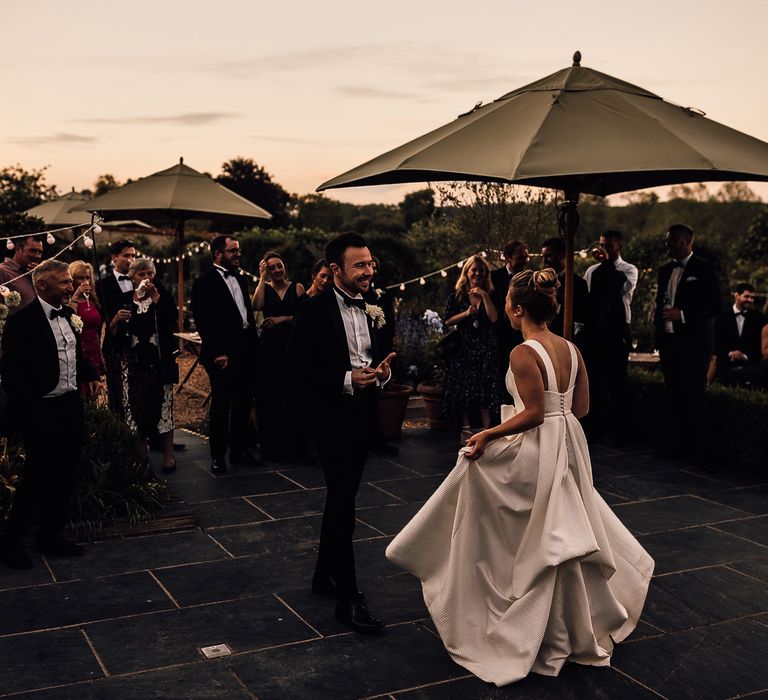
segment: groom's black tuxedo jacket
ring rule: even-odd
[[[713,326],[715,317],[722,312],[722,296],[716,272],[711,264],[694,254],[686,265],[676,291],[674,302],[674,307],[682,310],[686,322],[673,322],[674,334],[685,352],[714,352]],[[661,314],[667,289],[674,265],[671,261],[660,268],[655,311],[656,343],[658,348],[665,335],[663,318]]]
[[[244,330],[241,315],[229,289],[220,272],[216,268],[212,268],[194,281],[191,294],[191,306],[196,328],[202,339],[200,359],[203,364],[209,363],[221,355],[234,356],[250,349],[255,350],[258,346],[258,337],[245,275],[236,273],[235,277],[243,294],[249,328]]]
[[[746,311],[741,336],[739,333],[735,315],[731,306],[715,319],[715,351],[718,361],[718,367],[727,367],[731,365],[728,355],[731,351],[738,350],[748,355],[748,365],[753,365],[761,363],[761,338],[762,328],[766,321],[762,314],[755,310]]]
[[[353,397],[343,392],[345,373],[351,370],[347,338],[336,295],[332,288],[301,303],[294,318],[293,331],[287,359],[288,375],[292,378],[295,395],[299,396],[311,428],[316,433],[318,428],[328,434],[342,434],[348,426],[349,411],[361,410],[361,404],[369,404],[376,400],[376,389],[356,390]],[[376,367],[383,360],[383,343],[379,333],[369,318],[368,325],[372,346],[372,366]]]
[[[33,302],[8,319],[2,337],[2,360],[0,364],[0,371],[3,389],[8,393],[16,406],[29,405],[52,391],[59,381],[59,360],[55,337],[40,301],[36,298]],[[77,375],[78,384],[98,379],[98,375],[82,358],[79,332],[73,332],[76,339]],[[69,306],[63,306],[68,321],[74,312]]]

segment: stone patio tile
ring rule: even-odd
[[[730,564],[729,567],[752,577],[768,582],[768,557],[756,558],[750,559],[736,563]]]
[[[624,525],[634,533],[647,534],[740,518],[751,517],[746,512],[711,502],[695,496],[685,495],[616,505],[614,511]]]
[[[172,490],[187,503],[192,504],[209,501],[238,497],[295,490],[297,486],[281,476],[276,472],[271,471],[260,473],[253,473],[202,479],[176,483]]]
[[[242,686],[232,672],[227,667],[225,661],[203,661],[170,668],[108,678],[71,686],[65,689],[57,688],[18,695],[13,698],[36,700],[60,700],[67,698],[82,700],[147,700],[151,698],[162,698],[166,700],[245,700],[253,698]]]
[[[262,555],[257,557],[244,557],[164,569],[155,574],[181,606],[187,606],[239,598],[247,598],[304,587],[309,589],[316,559],[315,552],[297,553],[290,551]]]
[[[748,619],[742,619],[642,640],[620,646],[611,661],[616,668],[667,698],[695,698],[699,700],[719,700],[768,688],[768,665],[764,662],[768,651],[768,628]]]
[[[768,514],[768,485],[764,484],[763,485],[724,490],[714,490],[706,493],[705,497],[710,500],[749,512],[756,515],[761,515]]]
[[[357,519],[388,535],[396,535],[406,525],[422,506],[421,502],[415,503],[399,504],[368,508],[357,508]]]
[[[277,552],[295,551],[296,553],[315,549],[318,543],[320,534],[322,515],[317,514],[308,516],[263,522],[255,524],[215,529],[209,534],[225,548],[235,556],[258,555]],[[364,539],[379,536],[378,532],[358,522],[355,532],[355,539]]]
[[[390,461],[379,459],[369,459],[364,469],[362,479],[363,483],[388,479],[410,478],[415,476],[414,472],[404,468]],[[279,473],[290,479],[305,488],[312,489],[325,487],[325,481],[322,467],[295,467],[280,469]]]
[[[768,546],[768,515],[731,522],[716,524],[715,529],[761,544]]]
[[[511,699],[544,700],[659,700],[657,695],[613,669],[566,664],[556,678],[533,674],[514,684],[500,688],[474,677],[456,680],[409,691],[396,693],[392,696],[400,700],[502,700]]]
[[[653,577],[643,613],[643,619],[666,632],[672,632],[747,616],[768,611],[768,584],[723,566]]]
[[[99,620],[175,608],[173,603],[153,578],[146,571],[103,578],[78,581],[11,590],[0,593],[0,635],[59,627]]]
[[[72,683],[105,677],[84,636],[79,629],[69,629],[27,634],[0,638],[0,692],[6,694]],[[59,690],[58,698],[66,697],[66,691]]]
[[[615,454],[596,455],[591,454],[592,469],[594,477],[612,477],[638,475],[643,475],[659,471],[668,471],[676,469],[676,465],[654,458],[652,454],[643,454],[635,455],[623,453]]]
[[[714,530],[704,526],[682,530],[639,536],[639,541],[655,560],[656,564],[654,574],[659,575],[691,569],[735,562],[754,557],[764,557],[768,555],[768,548]]]
[[[388,629],[383,636],[375,637],[350,633],[341,636],[326,638],[309,643],[267,650],[238,657],[232,660],[232,667],[248,688],[260,700],[331,699],[360,698],[465,675],[465,671],[452,662],[439,639],[419,625],[406,625]]]
[[[633,476],[602,478],[594,480],[599,491],[601,487],[611,492],[632,500],[650,499],[683,494],[700,494],[728,486],[711,479],[684,470],[678,469],[667,471],[659,471]]]
[[[198,651],[200,647],[226,643],[233,652],[241,652],[314,638],[315,634],[272,595],[262,597],[181,609],[89,625],[85,628],[106,667],[112,674],[143,670],[193,661],[201,657]]]
[[[375,486],[386,492],[395,496],[405,502],[424,502],[432,495],[443,482],[445,477],[442,475],[435,475],[431,476],[425,476],[407,479],[389,480],[375,482]]]
[[[13,589],[26,586],[34,586],[53,582],[53,578],[44,561],[42,555],[31,549],[27,549],[27,552],[34,564],[33,568],[24,570],[13,569],[4,565],[0,565],[0,591],[9,589]]]
[[[53,558],[47,560],[58,581],[86,578],[101,577],[113,574],[150,569],[187,563],[225,558],[227,554],[205,533],[195,530],[129,538],[99,541],[85,546],[85,553],[83,557]]]
[[[194,513],[195,521],[198,526],[204,529],[227,525],[252,523],[270,519],[267,515],[254,506],[248,499],[241,497],[195,504],[191,507]]]

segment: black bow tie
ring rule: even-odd
[[[346,306],[351,307],[356,307],[361,310],[365,311],[366,302],[362,299],[351,298],[343,292],[337,289],[337,291],[342,298]]]
[[[735,317],[736,316],[740,316],[745,317],[746,315],[746,311],[740,311],[738,312],[734,312]]]
[[[118,275],[118,281],[129,281],[130,279],[128,276],[124,275]]]
[[[683,268],[686,266],[681,262],[677,261],[673,261],[672,263],[672,267],[675,268]]]
[[[66,318],[66,314],[63,308],[59,309],[51,309],[49,315],[50,319],[52,320],[58,317],[65,318]]]

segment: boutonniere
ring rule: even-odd
[[[685,282],[697,281],[697,277],[694,276],[690,276],[686,278]]]
[[[375,328],[379,329],[386,325],[386,321],[383,309],[379,306],[368,304],[366,302],[365,309],[365,313],[371,318]]]
[[[71,326],[76,333],[81,334],[83,327],[83,322],[81,317],[76,314],[72,314],[69,319]]]

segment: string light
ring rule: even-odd
[[[86,248],[90,249],[93,247],[94,243],[93,239],[87,235],[84,235],[83,239],[83,243]]]
[[[100,225],[96,224],[93,228],[93,233],[97,235],[101,233],[102,232],[102,228]]]
[[[10,238],[7,238],[6,241],[6,247],[9,251],[10,250],[14,249],[14,244]]]
[[[49,232],[46,237],[46,241],[48,245],[52,245],[55,243],[55,239],[53,235]]]
[[[426,284],[426,281],[423,276],[419,280],[419,284],[423,286],[424,285]]]
[[[444,270],[440,270],[440,274],[443,278],[447,277],[447,271],[443,269]]]
[[[399,286],[400,291],[405,291],[405,287],[406,288],[404,283],[401,283]]]

